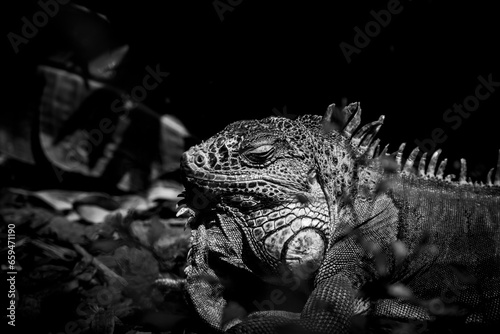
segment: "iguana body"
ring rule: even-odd
[[[292,325],[307,332],[335,333],[348,331],[350,317],[367,305],[370,313],[406,319],[431,320],[437,316],[452,315],[465,323],[492,323],[500,320],[500,165],[494,178],[490,170],[487,185],[474,185],[466,181],[465,160],[458,181],[442,178],[446,159],[437,166],[439,151],[427,162],[424,155],[417,166],[414,161],[419,152],[416,148],[402,164],[403,144],[392,163],[385,150],[378,155],[378,140],[373,140],[383,121],[383,117],[359,129],[361,111],[358,104],[352,104],[340,111],[331,106],[324,118],[307,115],[294,120],[273,117],[258,121],[243,121],[231,124],[220,133],[185,153],[180,164],[185,176],[186,200],[180,203],[181,211],[197,215],[189,221],[193,230],[192,247],[186,271],[188,293],[201,318],[214,328],[236,332],[275,333],[283,326]],[[314,287],[299,316],[284,312],[265,312],[247,319],[227,319],[225,290],[228,283],[222,279],[224,268],[232,267],[268,282],[287,285],[289,274],[312,280]],[[365,291],[378,292],[377,301]]]

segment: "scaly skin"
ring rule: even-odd
[[[421,159],[416,176],[413,168],[418,149],[412,152],[402,168],[402,146],[393,165],[385,150],[378,156],[378,140],[373,140],[384,118],[358,129],[361,111],[358,104],[352,104],[340,111],[330,106],[325,117],[307,115],[294,120],[273,117],[258,121],[235,122],[215,136],[186,152],[181,161],[186,190],[179,214],[191,213],[190,224],[193,230],[192,247],[186,271],[189,297],[201,318],[214,329],[232,332],[274,333],[286,326],[293,326],[294,330],[315,333],[342,333],[348,330],[350,317],[361,311],[362,300],[371,300],[370,313],[401,318],[429,320],[459,307],[461,316],[456,321],[489,323],[500,320],[500,170],[498,165],[494,183],[489,185],[473,185],[467,182],[464,161],[459,183],[443,178],[445,160],[436,168],[439,152],[433,155],[427,167],[425,156]],[[231,299],[224,268],[237,268],[238,272],[276,285],[291,286],[290,277],[299,276],[313,285],[313,290],[299,315],[281,311],[256,313],[245,319],[229,319],[225,309]],[[367,287],[381,281],[385,284],[376,300],[365,293]]]

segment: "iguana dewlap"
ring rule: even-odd
[[[447,159],[439,161],[439,150],[428,161],[425,154],[418,160],[418,148],[412,151],[403,164],[403,145],[394,157],[378,150],[379,139],[374,139],[384,119],[359,127],[361,110],[356,102],[340,110],[330,106],[325,117],[306,115],[294,120],[274,117],[233,123],[216,135],[184,153],[181,163],[186,189],[185,199],[180,202],[179,214],[188,214],[193,231],[192,245],[186,270],[189,297],[201,318],[213,328],[232,332],[275,333],[283,326],[291,325],[307,332],[335,333],[347,331],[352,314],[360,311],[360,299],[365,300],[370,312],[397,318],[427,320],[450,314],[465,323],[492,323],[500,320],[500,159],[494,177],[492,168],[485,184],[467,182],[464,159],[457,182],[443,176]],[[228,319],[225,312],[228,302],[224,294],[226,283],[221,277],[221,263],[275,284],[283,284],[283,275],[296,275],[313,281],[314,287],[301,313],[297,315],[278,311],[268,312],[242,319]],[[378,286],[376,301],[366,292],[366,286]]]

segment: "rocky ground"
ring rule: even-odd
[[[7,257],[10,249],[15,251],[16,291],[16,330],[31,330],[36,329],[36,333],[128,333],[156,331],[176,331],[190,316],[180,289],[184,275],[183,271],[189,242],[189,231],[184,229],[185,221],[174,217],[176,198],[181,189],[178,183],[160,180],[143,195],[111,196],[106,194],[57,190],[43,191],[31,191],[13,188],[3,188],[0,197],[0,232],[6,237],[9,227],[15,226],[15,247],[10,247],[2,241],[1,251],[2,257],[2,270],[8,270]]]

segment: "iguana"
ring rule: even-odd
[[[440,150],[434,152],[428,162],[424,152],[417,165],[418,147],[403,161],[404,144],[392,155],[387,154],[387,145],[379,154],[379,141],[376,137],[385,117],[360,127],[361,109],[358,103],[352,103],[341,109],[330,105],[325,116],[305,115],[293,120],[280,117],[234,122],[219,133],[184,153],[181,164],[185,188],[184,199],[180,201],[178,215],[188,216],[193,237],[186,271],[188,296],[201,318],[214,329],[234,333],[275,333],[286,328],[305,333],[343,333],[349,329],[351,317],[359,312],[404,319],[431,320],[439,316],[454,316],[455,321],[466,323],[494,323],[500,320],[500,156],[494,176],[491,168],[486,183],[472,183],[466,174],[466,162],[462,158],[460,174],[456,181],[444,174],[447,158],[438,163]],[[223,276],[228,267],[277,285],[291,283],[285,278],[295,274],[312,282],[313,288],[300,314],[278,310],[258,312],[243,319],[227,319],[227,306],[232,303],[226,296],[228,281]],[[367,287],[376,291],[377,298],[370,298]]]

